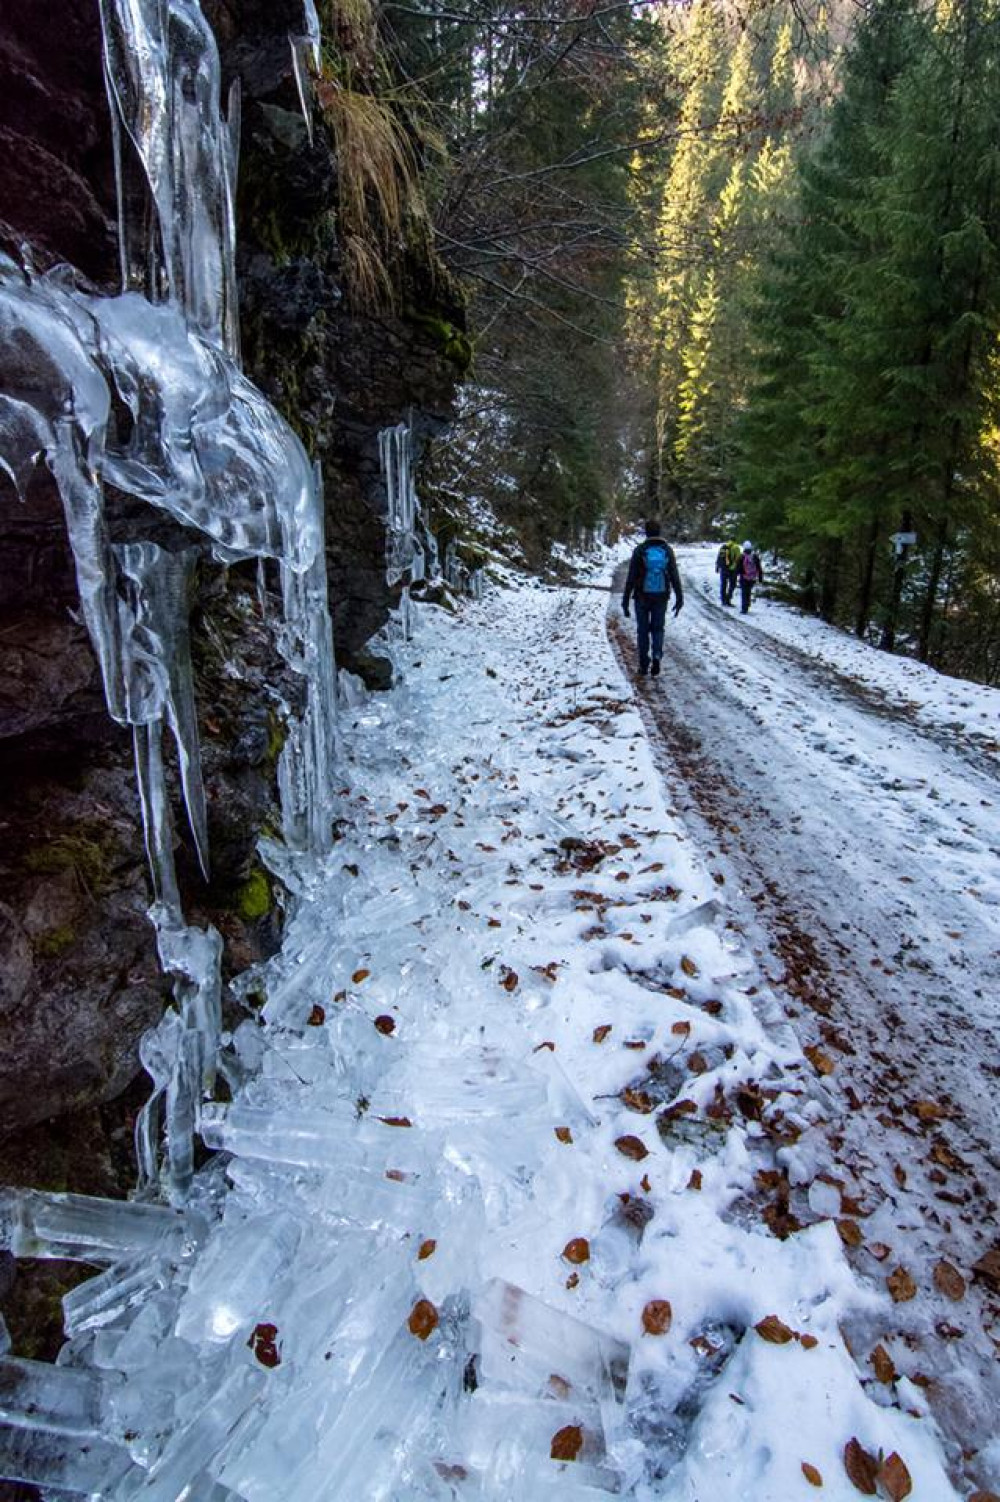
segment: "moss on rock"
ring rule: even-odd
[[[270,913],[274,905],[274,896],[271,883],[263,868],[257,867],[236,891],[236,908],[241,918],[250,923],[259,921]]]

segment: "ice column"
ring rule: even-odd
[[[319,70],[321,59],[321,30],[314,0],[303,0],[303,30],[301,34],[289,33],[289,39],[293,68],[300,104],[310,146],[313,144],[313,124],[309,84],[309,67]]]
[[[390,587],[402,582],[400,617],[404,639],[411,636],[411,614],[410,585],[426,577],[425,543],[419,534],[420,506],[413,475],[412,433],[408,425],[400,424],[379,433],[380,462],[387,495],[386,534],[386,577]]]
[[[123,286],[138,285],[152,294],[177,300],[191,325],[235,355],[238,349],[238,305],[235,280],[235,192],[239,130],[239,94],[231,95],[228,121],[223,119],[220,106],[220,64],[213,34],[195,0],[101,0],[105,68],[119,167],[119,210]],[[156,210],[155,217],[132,224],[124,206],[121,130],[130,138],[140,159]]]

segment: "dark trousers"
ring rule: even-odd
[[[750,607],[752,590],[754,581],[750,581],[741,577],[739,581],[741,594],[741,613],[748,613]]]
[[[664,628],[668,596],[664,595],[638,595],[634,597],[639,663],[640,670],[644,671],[648,668],[650,660],[650,646],[652,658],[658,660],[662,657]]]
[[[720,571],[720,602],[724,604],[731,604],[737,580],[737,576],[735,570],[723,567]]]

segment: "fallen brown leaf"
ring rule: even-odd
[[[394,1019],[386,1014],[382,1014],[374,1019],[374,1026],[383,1035],[391,1035],[395,1030],[396,1024]]]
[[[594,1043],[602,1043],[612,1031],[612,1024],[603,1024],[596,1027],[593,1031],[592,1038]]]
[[[794,1332],[775,1315],[770,1315],[755,1324],[754,1328],[761,1338],[770,1343],[782,1345],[789,1343],[794,1339]]]
[[[638,1137],[626,1134],[615,1140],[615,1145],[619,1152],[633,1161],[640,1161],[648,1155],[648,1149]]]
[[[561,1255],[566,1261],[579,1266],[590,1259],[590,1247],[588,1239],[580,1236],[570,1240],[564,1248]]]
[[[363,983],[370,975],[370,970],[365,968],[360,968],[353,973],[351,978],[352,984],[359,985]]]
[[[900,1265],[887,1277],[887,1287],[894,1302],[905,1302],[914,1298],[917,1292],[917,1285],[908,1271]]]
[[[408,1327],[411,1333],[420,1340],[425,1341],[437,1326],[439,1321],[438,1313],[434,1305],[428,1299],[420,1299],[414,1305],[408,1318]]]
[[[869,1360],[874,1370],[877,1380],[881,1383],[887,1385],[895,1381],[898,1375],[892,1359],[883,1345],[879,1343],[870,1354]]]
[[[313,1005],[307,1021],[307,1025],[314,1026],[322,1026],[325,1022],[326,1015],[325,1010],[319,1003]]]
[[[655,1102],[645,1091],[634,1087],[625,1087],[621,1093],[620,1098],[625,1106],[632,1111],[642,1114],[650,1114],[655,1108]]]
[[[912,1480],[908,1469],[897,1452],[892,1452],[881,1465],[878,1472],[878,1480],[886,1491],[891,1502],[901,1502],[912,1493]]]
[[[579,1425],[569,1425],[559,1430],[553,1437],[551,1443],[550,1456],[553,1460],[567,1462],[576,1461],[583,1444],[583,1434]]]
[[[947,1260],[943,1259],[936,1263],[933,1272],[933,1280],[938,1290],[946,1297],[952,1301],[957,1302],[964,1298],[967,1287],[965,1279],[957,1268]]]
[[[553,1129],[558,1140],[562,1143],[570,1145],[573,1141],[571,1130],[568,1126],[560,1126]]]
[[[691,978],[698,976],[699,972],[697,965],[689,956],[685,955],[681,957],[680,966],[684,974]]]
[[[689,1036],[691,1029],[691,1023],[685,1020],[674,1022],[671,1028],[671,1033],[678,1036]]]
[[[689,1180],[686,1187],[691,1190],[698,1191],[702,1190],[703,1180],[702,1170],[696,1168],[692,1170]]]
[[[802,1462],[801,1465],[802,1472],[806,1480],[813,1486],[818,1488],[823,1486],[823,1479],[821,1474],[816,1467],[807,1462]]]
[[[847,1246],[855,1248],[863,1244],[863,1235],[856,1221],[849,1219],[841,1219],[836,1222],[838,1232],[843,1243]]]
[[[247,1343],[253,1354],[260,1364],[268,1368],[275,1368],[280,1364],[281,1359],[277,1344],[278,1331],[276,1325],[269,1323],[261,1323],[256,1325]]]
[[[829,1076],[835,1071],[835,1065],[830,1055],[817,1045],[808,1045],[802,1050],[820,1076]]]
[[[995,1292],[1000,1292],[1000,1247],[995,1247],[984,1254],[973,1266],[972,1270],[974,1277],[983,1281]]]
[[[847,1475],[857,1490],[865,1495],[877,1496],[877,1486],[878,1462],[872,1454],[865,1450],[858,1440],[852,1437],[845,1447],[843,1459]]]
[[[418,1252],[418,1260],[426,1260],[435,1253],[437,1243],[435,1239],[430,1238],[423,1241],[420,1246]]]
[[[645,1334],[659,1336],[668,1333],[672,1320],[672,1309],[668,1300],[656,1299],[648,1302],[643,1309],[641,1318]]]

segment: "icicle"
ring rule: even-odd
[[[140,157],[156,209],[159,237],[169,295],[177,299],[190,323],[220,344],[234,319],[228,308],[236,296],[231,264],[232,236],[227,233],[233,178],[232,139],[220,111],[220,67],[216,42],[196,0],[101,0],[105,63],[112,104]],[[126,261],[135,255],[125,237],[122,254]],[[148,244],[142,250],[155,257],[158,248]]]
[[[427,535],[420,513],[420,506],[413,475],[411,430],[405,423],[381,431],[379,435],[380,464],[386,488],[387,503],[386,524],[386,579],[389,586],[404,583],[397,617],[403,641],[411,639],[413,628],[412,605],[409,590],[411,584],[423,579],[427,573],[423,536]]]
[[[197,556],[195,549],[172,555],[148,541],[114,549],[127,594],[119,606],[129,722],[136,726],[136,757],[147,820],[147,841],[159,899],[179,910],[175,884],[163,865],[172,862],[168,804],[162,769],[161,730],[164,722],[169,725],[176,743],[186,814],[205,879],[209,868],[207,822],[196,718],[188,628],[188,594]]]
[[[321,854],[328,850],[331,842],[333,765],[336,749],[336,685],[331,626],[327,597],[324,538],[324,500],[321,471],[317,464],[309,491],[310,514],[308,529],[315,547],[305,566],[293,553],[299,538],[288,533],[293,517],[284,516],[289,557],[282,559],[281,570],[286,633],[279,641],[288,662],[305,678],[306,700],[304,712],[291,726],[279,763],[279,783],[282,798],[283,830],[287,843]]]

